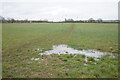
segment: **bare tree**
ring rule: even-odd
[[[102,22],[102,19],[100,18],[98,18],[97,22],[100,23]]]
[[[96,21],[92,18],[91,18],[87,21],[90,22],[94,22]]]
[[[1,16],[0,17],[0,23],[5,22],[5,18]]]
[[[74,20],[72,19],[65,19],[65,22],[74,22]]]
[[[11,18],[11,23],[15,23],[15,22],[14,18]]]
[[[0,20],[5,20],[5,18],[1,16],[0,15]]]

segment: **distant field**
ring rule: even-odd
[[[12,23],[4,23],[2,29],[3,27],[2,32],[3,39],[2,43],[3,55],[3,77],[46,77],[53,77],[51,78],[60,77],[66,77],[73,78],[77,77],[84,78],[104,77],[117,77],[118,72],[117,71],[118,67],[117,62],[117,58],[111,58],[107,56],[103,57],[100,61],[96,62],[99,64],[93,66],[91,62],[87,68],[83,66],[84,61],[78,60],[79,59],[85,58],[81,56],[82,55],[79,55],[75,58],[69,58],[65,56],[71,56],[69,55],[54,55],[45,56],[47,55],[42,56],[38,56],[37,53],[32,50],[38,48],[43,48],[46,50],[44,51],[49,50],[51,49],[53,45],[65,44],[70,46],[71,47],[79,50],[84,49],[93,49],[106,52],[110,52],[114,54],[117,54],[118,50],[118,24],[107,24],[99,23]],[[33,61],[32,63],[31,58],[33,57],[39,57],[43,59],[45,60],[43,61]],[[63,72],[67,69],[69,69],[69,71],[67,72]],[[66,59],[68,60],[63,60]]]

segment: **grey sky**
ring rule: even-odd
[[[30,20],[36,19],[38,20],[43,19],[41,20],[46,19],[56,21],[64,20],[66,18],[71,18],[75,20],[88,19],[92,17],[92,18],[96,19],[100,18],[109,20],[112,19],[118,19],[118,1],[120,0],[3,0],[5,1],[1,1],[2,5],[2,14],[0,14],[1,15],[5,17],[11,17],[17,19],[32,19]]]

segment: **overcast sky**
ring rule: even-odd
[[[0,15],[4,16],[5,17],[9,17],[17,19],[29,19],[34,20],[32,19],[42,20],[46,19],[54,21],[60,21],[65,19],[66,17],[67,19],[71,18],[75,20],[79,20],[92,18],[96,19],[100,18],[108,20],[113,20],[118,19],[118,1],[120,0],[4,0],[4,1],[2,0],[0,6],[2,3],[2,14],[0,10]]]

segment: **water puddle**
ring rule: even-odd
[[[100,58],[102,56],[108,54],[112,54],[107,52],[102,52],[95,50],[77,50],[73,48],[67,46],[67,45],[62,44],[60,45],[54,45],[52,49],[53,50],[49,50],[42,53],[39,53],[39,55],[43,55],[43,54],[47,55],[54,54],[80,54],[84,55],[88,57]]]

